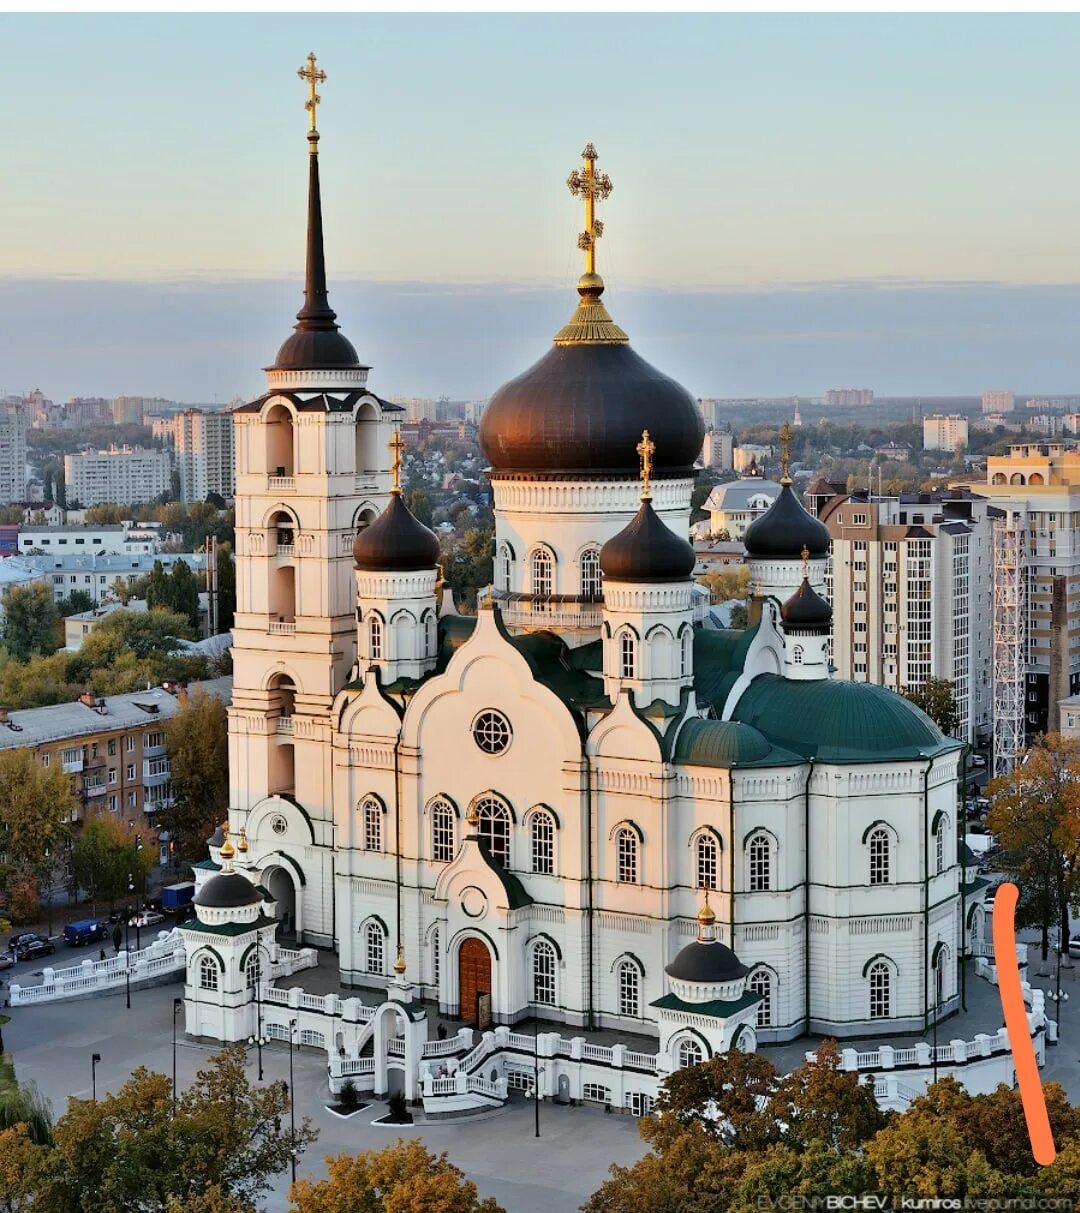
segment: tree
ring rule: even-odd
[[[745,600],[749,591],[749,568],[744,565],[734,568],[710,571],[697,578],[697,583],[710,590],[710,602],[714,604],[722,603],[734,599]]]
[[[460,541],[451,539],[443,550],[443,567],[444,579],[459,604],[475,603],[477,591],[491,583],[493,573],[494,531],[486,529],[469,529]]]
[[[48,655],[56,650],[58,613],[52,589],[42,581],[26,586],[13,586],[4,597],[4,616],[3,639],[5,646],[14,658],[24,662],[34,655]]]
[[[414,488],[409,492],[408,505],[411,513],[425,526],[431,527],[433,520],[432,516],[433,508],[430,496],[426,491],[420,488]]]
[[[82,827],[72,849],[72,861],[75,880],[91,899],[93,912],[96,917],[98,902],[111,902],[123,895],[127,887],[127,874],[142,865],[142,853],[138,851],[131,835],[119,818],[109,813],[95,813]]]
[[[222,700],[197,690],[166,725],[166,746],[172,773],[173,805],[162,813],[163,825],[170,830],[177,844],[177,854],[183,859],[194,859],[204,852],[206,839],[226,815],[229,807],[227,712]]]
[[[838,1046],[834,1040],[826,1040],[818,1047],[814,1061],[808,1061],[781,1079],[770,1101],[769,1110],[775,1118],[785,1125],[784,1144],[797,1150],[816,1142],[832,1150],[854,1150],[872,1137],[886,1122],[879,1108],[871,1085],[862,1082],[858,1073],[842,1070]]]
[[[34,1205],[41,1167],[46,1153],[45,1149],[34,1141],[26,1123],[18,1122],[0,1132],[0,1213],[30,1213]]]
[[[731,629],[743,630],[749,626],[749,614],[748,609],[744,604],[736,603],[730,610],[729,620]]]
[[[217,592],[217,630],[219,634],[231,631],[234,620],[236,601],[236,573],[232,547],[228,542],[219,544],[216,553]]]
[[[199,623],[199,582],[189,565],[184,560],[179,560],[174,563],[169,579],[170,583],[170,609],[176,613],[185,616],[192,628],[197,630]]]
[[[432,1155],[420,1140],[399,1141],[379,1151],[369,1151],[356,1155],[329,1156],[326,1160],[329,1175],[324,1181],[298,1180],[290,1192],[290,1213],[506,1213],[493,1197],[480,1198],[475,1184],[448,1160],[447,1154]]]
[[[16,881],[33,881],[36,886],[42,872],[47,868],[49,856],[55,856],[68,835],[68,822],[76,807],[69,777],[59,763],[45,767],[37,760],[31,748],[0,751],[0,854],[4,854],[4,861],[0,866],[0,879],[10,896]]]
[[[254,1208],[275,1175],[287,1168],[293,1150],[301,1151],[316,1139],[306,1118],[293,1134],[287,1126],[289,1101],[285,1083],[252,1088],[246,1076],[244,1047],[230,1044],[216,1055],[172,1107],[170,1078],[139,1066],[120,1090],[93,1101],[73,1098],[54,1128],[54,1146],[45,1156],[37,1192],[40,1210],[70,1213],[129,1213],[133,1210],[166,1210],[178,1192],[185,1194],[181,1210],[214,1213]]]
[[[1063,935],[1067,935],[1068,907],[1080,898],[1080,740],[1053,733],[1039,738],[1021,756],[1011,774],[994,779],[987,788],[992,804],[986,822],[1003,849],[999,864],[1020,888],[1016,925],[1039,927],[1043,960],[1048,956],[1050,928],[1056,923],[1064,925]]]
[[[172,609],[171,587],[163,565],[160,560],[155,560],[146,586],[146,599],[147,605],[151,610],[159,608]]]
[[[76,589],[57,604],[60,617],[64,618],[93,609],[95,605],[93,598],[87,591]]]
[[[130,512],[123,506],[115,504],[100,504],[88,508],[85,513],[85,523],[96,525],[118,525],[130,517]]]
[[[919,687],[903,689],[902,694],[929,716],[945,736],[953,736],[959,727],[960,719],[959,709],[955,699],[953,683],[949,679],[930,677]]]

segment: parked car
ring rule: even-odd
[[[54,954],[56,950],[55,945],[49,940],[36,935],[33,939],[25,941],[15,949],[18,960],[30,960],[37,959],[43,956]]]
[[[13,934],[9,939],[8,948],[10,952],[17,953],[19,947],[26,943],[40,938],[36,932],[28,931],[24,931]]]
[[[66,943],[72,947],[84,946],[90,943],[106,940],[109,936],[108,928],[105,924],[97,920],[89,919],[66,924],[63,929],[63,935]]]
[[[158,911],[151,909],[147,909],[138,914],[129,921],[129,926],[143,928],[159,924],[165,921],[165,916]]]
[[[987,760],[985,756],[977,753],[971,756],[969,761],[971,766],[977,768],[985,768],[987,764]]]
[[[2,952],[0,955],[0,970],[9,968],[15,963],[13,955],[9,952]]]
[[[1074,935],[1069,939],[1068,946],[1068,953],[1071,958],[1080,958],[1080,935]]]

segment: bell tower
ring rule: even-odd
[[[234,679],[230,726],[230,801],[236,829],[246,824],[250,812],[269,797],[286,797],[308,817],[316,845],[329,845],[332,826],[329,708],[356,661],[355,590],[352,553],[355,536],[378,516],[388,501],[390,484],[386,446],[402,410],[379,399],[367,386],[369,371],[339,327],[327,295],[320,188],[317,85],[327,78],[311,54],[299,74],[308,86],[308,203],[304,302],[293,330],[266,371],[267,389],[262,396],[234,411],[236,442],[236,608],[233,649]]]

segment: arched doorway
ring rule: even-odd
[[[468,1023],[481,1023],[480,1004],[481,997],[487,995],[489,999],[492,991],[492,971],[490,951],[483,941],[473,936],[463,941],[459,950],[458,962],[459,970],[459,1015]],[[487,1008],[490,1014],[490,1002]]]
[[[266,870],[263,876],[263,882],[269,894],[276,904],[277,919],[282,925],[281,934],[295,936],[299,944],[302,929],[296,918],[296,907],[295,886],[293,880],[283,867],[275,866]]]

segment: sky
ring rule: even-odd
[[[304,89],[295,72],[312,49],[328,73],[318,122],[331,301],[383,394],[483,396],[539,356],[572,307],[581,214],[564,181],[590,139],[614,183],[598,257],[612,311],[642,353],[700,395],[819,394],[831,386],[874,386],[879,393],[972,393],[994,385],[1050,392],[1080,391],[1075,334],[1080,321],[1080,163],[1073,152],[1080,105],[1080,16],[188,15],[0,15],[8,103],[1,112],[0,392],[42,387],[48,395],[144,393],[197,401],[253,394],[299,303],[306,184]]]

